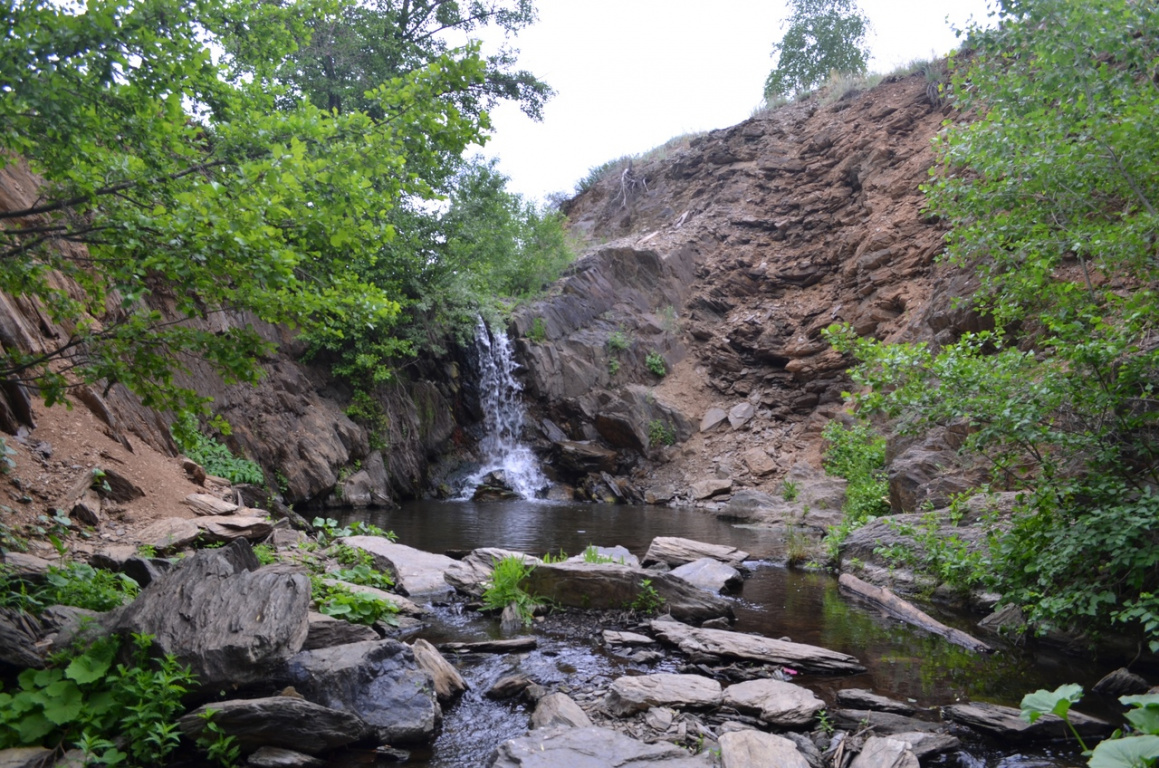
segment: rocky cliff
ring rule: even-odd
[[[950,301],[970,288],[964,276],[933,263],[942,248],[943,227],[923,214],[920,187],[934,161],[931,140],[951,113],[930,97],[926,77],[918,74],[826,99],[814,96],[613,169],[566,207],[572,229],[592,246],[549,297],[516,311],[512,324],[539,419],[541,450],[553,452],[559,478],[600,499],[635,493],[656,501],[707,501],[747,488],[772,492],[795,464],[819,468],[820,429],[840,412],[849,363],[822,339],[822,329],[841,321],[877,338],[947,340],[979,320]],[[899,507],[915,504],[923,466],[906,465],[907,446],[894,446]],[[948,445],[914,448],[943,459]]]

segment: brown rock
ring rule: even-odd
[[[424,639],[418,638],[411,645],[417,663],[431,675],[437,698],[444,705],[458,698],[469,686],[458,671],[450,664],[434,646]]]

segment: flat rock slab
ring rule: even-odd
[[[1073,737],[1065,723],[1055,715],[1047,715],[1039,718],[1033,725],[1020,718],[1020,709],[981,702],[972,703],[951,705],[943,708],[943,715],[952,721],[1003,739],[1021,741],[1055,740]],[[1110,735],[1114,729],[1112,725],[1104,721],[1072,710],[1068,714],[1070,722],[1083,739],[1103,738]]]
[[[213,722],[228,735],[234,737],[244,752],[250,752],[265,746],[278,747],[308,754],[316,754],[336,749],[371,736],[371,728],[355,714],[328,708],[293,696],[276,696],[256,699],[222,701],[202,706],[180,718],[178,724],[183,734],[193,741],[205,734],[208,722]],[[204,714],[210,710],[214,712],[208,721]]]
[[[852,656],[820,647],[777,640],[724,630],[696,628],[677,622],[653,620],[650,626],[659,638],[690,654],[698,653],[777,664],[808,672],[827,674],[854,674],[864,672],[865,668]]]
[[[614,564],[625,565],[635,568],[641,567],[639,559],[623,546],[618,545],[611,547],[595,547],[593,551],[602,559],[610,559]],[[585,554],[580,554],[569,558],[564,562],[585,562]]]
[[[587,728],[593,725],[591,719],[577,703],[566,694],[558,692],[547,695],[538,701],[531,719],[531,729],[554,728]]]
[[[489,768],[711,768],[714,764],[713,758],[706,752],[693,756],[683,748],[667,743],[647,744],[609,729],[591,727],[587,728],[552,728],[535,730],[526,736],[505,742],[499,746]]]
[[[723,704],[734,708],[743,713],[755,714],[763,721],[772,725],[788,728],[797,728],[806,726],[813,722],[818,712],[825,709],[825,703],[809,690],[791,683],[772,679],[758,679],[730,685],[724,692]]]
[[[602,635],[605,643],[612,645],[653,645],[657,642],[652,638],[641,634],[625,631],[603,630]]]
[[[699,709],[720,706],[722,696],[720,683],[704,676],[662,673],[653,675],[620,677],[612,683],[605,701],[606,708],[614,715],[622,717],[654,707],[669,707],[681,709]]]
[[[182,518],[165,518],[152,523],[136,533],[136,538],[142,545],[152,547],[158,552],[168,552],[183,548],[191,544],[201,536],[201,530],[194,521]]]
[[[431,676],[418,664],[410,647],[392,640],[357,643],[300,653],[288,661],[286,668],[288,681],[308,699],[327,707],[358,715],[371,726],[380,742],[394,744],[425,743],[432,738],[441,716]]]
[[[207,538],[213,541],[227,542],[242,538],[249,540],[265,539],[273,529],[273,523],[264,517],[231,515],[202,516],[193,521],[204,533]]]
[[[645,566],[657,563],[664,563],[672,567],[690,563],[705,557],[711,558],[736,568],[749,557],[748,553],[731,546],[713,544],[677,537],[654,537],[642,562]]]
[[[704,557],[673,569],[669,574],[675,577],[680,578],[701,589],[716,593],[738,589],[743,585],[743,576],[738,570],[715,559]]]
[[[722,768],[810,768],[807,760],[800,752],[794,742],[784,737],[753,730],[731,731],[721,735],[719,741]]]
[[[885,697],[864,689],[843,689],[836,692],[836,702],[839,707],[854,709],[870,710],[905,715],[911,715],[915,713],[916,709],[913,705]]]
[[[470,687],[455,667],[448,662],[442,655],[429,641],[420,638],[415,640],[411,645],[412,651],[418,664],[430,674],[439,703],[448,703],[454,700]]]
[[[666,610],[679,620],[697,622],[722,617],[732,618],[733,610],[729,601],[698,589],[688,583],[669,574],[659,574],[626,566],[606,564],[553,563],[536,567],[527,578],[525,589],[531,594],[561,606],[600,610],[630,608],[650,588],[664,601],[661,610]]]
[[[919,762],[908,742],[888,737],[875,737],[868,738],[861,751],[854,760],[850,768],[919,768]]]
[[[183,501],[196,515],[203,516],[231,515],[238,511],[239,505],[229,502],[208,494],[195,493],[188,495]]]
[[[49,764],[53,757],[55,752],[46,748],[37,746],[38,747],[19,747],[0,750],[0,768],[41,768]]]
[[[372,536],[354,536],[342,540],[347,545],[369,552],[375,559],[375,566],[381,570],[387,570],[392,573],[396,587],[401,593],[408,596],[436,594],[449,591],[450,587],[444,574],[458,562],[446,556],[426,552],[407,546],[391,542],[387,538]]]
[[[315,612],[309,612],[308,617],[308,632],[301,650],[313,650],[352,643],[370,641],[379,639],[377,633],[368,626],[356,624]]]
[[[831,713],[834,725],[839,729],[855,732],[867,726],[879,735],[891,735],[920,732],[934,733],[944,731],[945,727],[944,723],[930,722],[899,714],[867,710],[839,709]]]
[[[707,410],[702,418],[699,427],[699,432],[707,432],[718,426],[727,419],[727,413],[722,409],[718,407],[712,407]]]
[[[902,732],[893,734],[889,737],[891,738],[908,743],[915,756],[920,760],[933,755],[942,753],[957,749],[960,745],[959,739],[948,734],[925,732]]]
[[[325,764],[323,760],[296,751],[273,747],[263,747],[248,756],[246,763],[251,768],[324,768]]]
[[[308,611],[311,589],[309,579],[301,573],[259,568],[256,558],[246,542],[237,542],[221,549],[200,550],[147,587],[130,605],[112,611],[101,621],[104,629],[126,636],[132,633],[153,635],[155,654],[174,654],[181,664],[190,666],[203,690],[215,690],[264,681],[302,647],[308,634]]]
[[[429,610],[425,607],[410,600],[406,597],[369,586],[354,584],[336,579],[324,578],[321,580],[328,585],[341,587],[355,593],[365,594],[395,606],[401,615],[415,617],[420,617],[429,614]]]
[[[537,646],[537,639],[533,636],[506,639],[469,642],[452,642],[440,644],[438,648],[443,651],[459,653],[492,653],[501,654],[514,653],[534,650]]]

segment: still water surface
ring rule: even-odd
[[[1001,648],[993,655],[974,654],[884,616],[839,594],[835,578],[826,573],[786,568],[776,563],[783,558],[784,544],[781,532],[729,525],[697,510],[519,501],[487,504],[424,501],[412,503],[399,510],[354,513],[355,517],[394,531],[402,543],[431,552],[463,552],[490,545],[540,555],[546,552],[578,554],[588,545],[622,545],[641,557],[655,536],[676,536],[739,547],[753,555],[742,591],[736,597],[737,629],[822,646],[856,655],[868,672],[852,677],[803,676],[798,680],[831,704],[839,687],[866,688],[928,708],[966,700],[981,700],[1016,706],[1025,692],[1075,681],[1088,688],[1109,669],[1049,651],[1021,649],[986,636],[986,641]],[[529,715],[517,705],[487,702],[480,693],[496,679],[511,672],[509,659],[474,660],[465,672],[474,689],[448,716],[432,754],[417,755],[408,765],[449,767],[487,764],[485,758],[499,741],[523,733]],[[545,685],[599,682],[629,672],[623,661],[608,657],[601,648],[576,648],[568,641],[542,637],[540,650],[523,659],[521,669]],[[951,765],[975,768],[1073,763],[1073,755],[1055,759],[1050,753],[1010,754],[996,747],[976,745],[952,758]],[[494,621],[446,610],[437,613],[430,639],[474,639],[495,635]],[[929,606],[921,606],[942,621],[976,634],[973,624],[978,617],[946,615]]]

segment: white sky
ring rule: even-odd
[[[519,66],[534,73],[553,87],[558,94],[547,103],[542,123],[531,121],[512,105],[502,105],[491,113],[495,131],[483,153],[500,158],[500,169],[511,178],[509,189],[536,199],[558,190],[571,194],[575,184],[593,167],[620,156],[641,153],[681,134],[731,126],[749,117],[761,100],[764,81],[775,62],[771,57],[772,43],[782,37],[787,0],[539,0],[539,22],[520,33],[513,45],[520,50]],[[872,21],[870,71],[887,72],[914,59],[943,55],[957,45],[951,26],[963,27],[970,18],[984,22],[988,14],[986,0],[861,0],[860,5]]]

